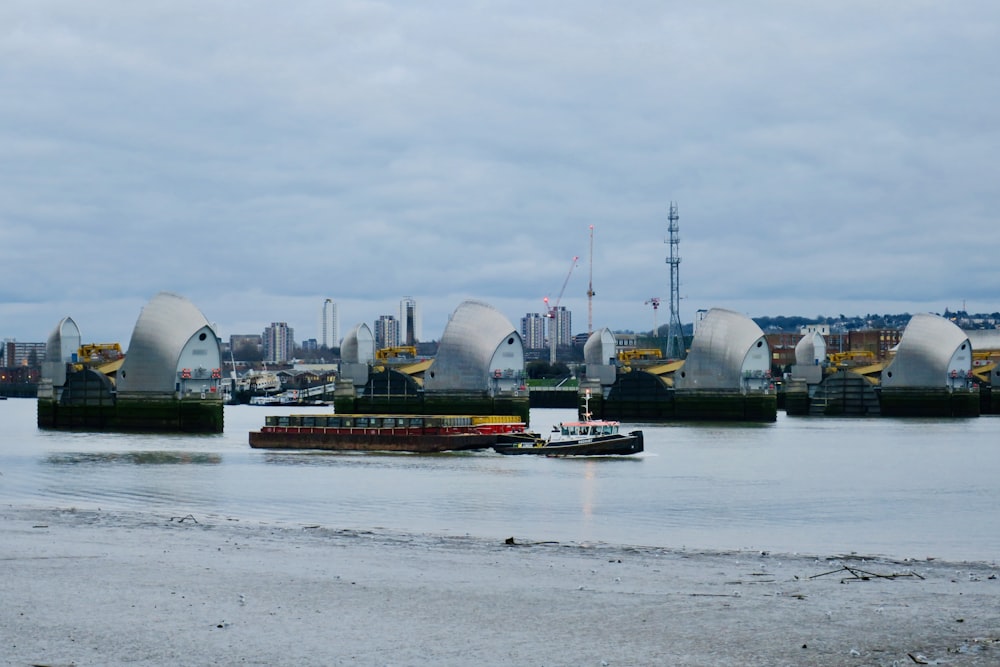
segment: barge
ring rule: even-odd
[[[389,415],[355,414],[317,415],[296,415],[267,416],[261,430],[249,432],[249,443],[252,448],[265,449],[307,449],[341,451],[371,451],[428,453],[488,449],[500,442],[534,441],[539,436],[528,432],[526,424],[514,416],[430,415]]]

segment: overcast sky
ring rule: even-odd
[[[218,1],[4,0],[0,16],[0,338],[42,342],[63,316],[73,316],[87,342],[128,341],[142,306],[163,289],[188,297],[223,335],[260,332],[272,321],[288,322],[298,341],[318,337],[319,311],[328,296],[339,304],[340,331],[397,311],[401,297],[414,296],[423,312],[423,339],[439,339],[450,314],[467,297],[491,303],[517,326],[524,313],[542,311],[570,276],[561,303],[573,312],[574,333],[587,330],[587,288],[593,270],[593,327],[646,330],[668,321],[667,214],[672,200],[680,211],[681,320],[689,323],[697,310],[724,306],[751,316],[845,314],[1000,310],[1000,168],[1000,5],[995,0],[843,2],[532,2]],[[658,313],[644,302],[663,299]]]

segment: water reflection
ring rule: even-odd
[[[413,453],[384,451],[317,450],[283,451],[265,450],[261,458],[266,464],[285,465],[324,465],[328,464],[376,462],[382,465],[396,466],[424,462],[438,462],[442,460],[465,458],[476,455],[470,452]]]
[[[62,466],[83,465],[124,464],[143,465],[157,465],[204,464],[216,465],[222,463],[222,457],[218,454],[195,452],[167,451],[136,451],[134,452],[85,452],[50,454],[43,459],[46,464]]]
[[[582,507],[582,514],[588,520],[593,517],[595,500],[596,471],[594,467],[596,462],[592,460],[587,460],[584,469],[582,489],[582,497],[581,501]]]

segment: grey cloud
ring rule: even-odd
[[[164,288],[185,294],[228,334],[289,320],[300,338],[310,337],[323,297],[344,300],[344,321],[370,321],[410,294],[424,303],[426,336],[439,335],[451,310],[466,296],[491,301],[514,321],[559,289],[573,254],[582,256],[563,300],[581,325],[586,319],[587,227],[596,225],[594,310],[602,325],[648,330],[653,320],[646,298],[667,296],[666,213],[671,199],[681,204],[683,316],[714,305],[757,314],[877,311],[876,304],[938,309],[967,297],[994,311],[997,297],[988,249],[997,247],[995,164],[1000,10],[985,1],[945,7],[901,2],[808,6],[792,3],[691,5],[654,3],[547,5],[513,2],[443,7],[358,1],[349,3],[304,2],[281,8],[269,3],[9,3],[0,9],[0,142],[0,238],[12,256],[1,270],[0,335],[40,340],[62,315],[95,314],[127,305],[126,314],[106,313],[108,335],[126,336],[143,301]],[[80,271],[96,261],[106,270]]]

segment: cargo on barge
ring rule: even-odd
[[[430,453],[491,448],[499,442],[509,442],[523,439],[533,441],[538,435],[527,432],[527,425],[514,416],[430,415],[383,415],[361,414],[267,416],[261,430],[249,432],[249,443],[252,448],[269,449],[311,449],[341,451],[376,451]]]

